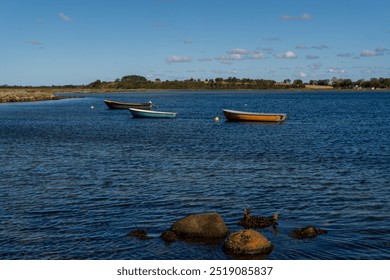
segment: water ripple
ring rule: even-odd
[[[240,230],[237,222],[242,216],[243,208],[249,207],[255,214],[269,216],[280,213],[277,234],[271,228],[260,231],[276,245],[268,259],[390,259],[389,177],[390,163],[390,126],[381,116],[389,114],[390,95],[386,92],[369,95],[362,93],[276,93],[263,92],[229,93],[145,93],[141,96],[137,93],[120,93],[114,98],[143,99],[152,100],[162,108],[179,112],[176,120],[157,120],[133,119],[127,111],[108,110],[102,100],[115,97],[102,94],[90,95],[86,98],[27,104],[1,104],[0,143],[2,165],[0,175],[0,259],[230,259],[222,252],[221,245],[190,244],[180,241],[167,245],[159,238],[159,234],[180,218],[193,213],[216,211],[220,213],[231,231]],[[239,108],[244,103],[249,111],[282,111],[288,114],[287,123],[280,125],[215,122],[214,117],[221,113],[222,108]],[[295,240],[288,236],[291,229],[309,225],[325,229],[330,233],[309,240]],[[127,233],[137,228],[146,229],[152,238],[145,241],[127,237]],[[89,109],[92,104],[96,110]]]

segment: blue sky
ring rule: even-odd
[[[141,75],[151,80],[158,78],[162,80],[207,79],[222,77],[269,79],[277,81],[300,79],[304,81],[336,78],[367,79],[374,77],[390,77],[390,0],[353,1],[339,0],[318,1],[314,0],[148,0],[139,1],[125,0],[0,0],[0,84],[17,85],[48,85],[87,84],[96,80],[111,81],[126,75]]]

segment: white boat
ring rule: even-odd
[[[150,110],[146,110],[134,108],[129,108],[129,110],[135,119],[136,118],[175,118],[177,114],[178,113],[172,112],[166,112]]]

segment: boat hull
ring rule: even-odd
[[[134,103],[120,102],[109,100],[104,100],[105,104],[111,109],[125,109],[134,108],[147,109],[151,109],[152,107],[152,102],[150,101],[147,103]]]
[[[177,114],[178,113],[170,112],[164,112],[158,111],[146,110],[135,108],[129,108],[129,110],[135,119],[136,118],[175,118]]]
[[[262,113],[246,112],[242,111],[226,110],[227,109],[223,110],[223,111],[225,118],[229,121],[241,121],[262,122],[282,122],[286,120],[286,114],[274,113]]]

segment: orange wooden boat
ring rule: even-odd
[[[231,110],[224,109],[223,111],[225,118],[229,121],[246,121],[267,122],[281,122],[285,121],[286,118],[286,114],[276,113],[262,113],[250,112]]]

